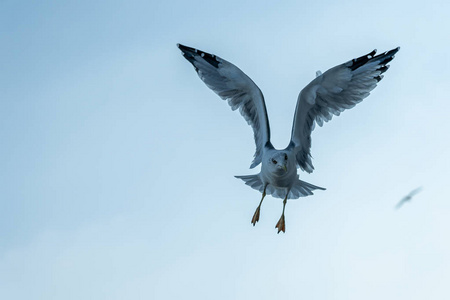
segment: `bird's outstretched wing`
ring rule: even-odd
[[[395,209],[400,209],[398,208],[402,207],[403,204],[409,200],[401,199],[403,200],[398,201],[400,202],[395,206]]]
[[[417,194],[422,191],[422,187],[419,187],[415,189],[408,194],[407,197],[412,197],[416,195]]]
[[[265,145],[271,147],[270,140],[270,131],[268,118],[263,94],[257,86],[247,75],[234,65],[227,61],[217,56],[189,47],[177,43],[178,48],[182,51],[184,56],[194,67],[203,82],[231,106],[232,110],[238,109],[249,125],[253,128],[256,150],[253,161],[250,167],[253,168],[261,162],[262,156],[262,151]]]
[[[317,77],[306,86],[300,93],[298,97],[294,118],[290,146],[295,148],[297,162],[300,168],[310,174],[314,169],[312,164],[310,151],[311,143],[311,133],[314,128],[315,122],[320,126],[331,119],[333,115],[338,115],[346,109],[350,109],[370,94],[370,91],[374,89],[379,81],[383,78],[382,74],[390,67],[386,64],[391,61],[400,48],[397,48],[375,56],[376,50],[368,54],[352,60],[330,69],[324,73],[317,72]]]

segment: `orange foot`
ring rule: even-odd
[[[257,222],[259,221],[260,211],[260,206],[258,206],[254,214],[251,222],[253,225],[254,227],[256,223]]]
[[[278,222],[275,227],[278,228],[278,232],[279,234],[281,230],[282,231],[285,233],[285,222],[284,213],[280,218]]]

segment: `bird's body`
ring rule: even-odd
[[[277,198],[297,199],[303,196],[312,195],[312,190],[319,189],[325,189],[299,180],[293,147],[289,147],[283,150],[278,150],[268,147],[263,149],[261,167],[260,173],[254,175],[236,176],[235,177],[243,180],[248,185],[262,193],[266,187],[266,195],[271,195]]]
[[[253,129],[256,149],[251,169],[261,163],[261,172],[255,175],[235,176],[241,179],[248,185],[262,193],[262,199],[252,219],[253,226],[259,219],[260,207],[266,195],[284,199],[282,216],[277,224],[278,232],[285,231],[284,211],[287,200],[312,195],[314,190],[322,188],[300,180],[297,171],[298,167],[310,174],[314,169],[311,159],[311,133],[316,123],[320,126],[331,119],[333,115],[338,115],[343,111],[352,107],[364,99],[383,77],[382,73],[388,69],[387,63],[391,61],[399,47],[374,57],[376,50],[368,54],[330,69],[323,74],[318,70],[315,78],[300,92],[297,102],[292,130],[291,139],[287,147],[282,150],[275,150],[270,141],[270,127],[264,99],[261,91],[251,79],[237,67],[217,56],[192,48],[177,44],[184,56],[194,67],[203,82],[231,106],[232,110],[238,109],[247,122]]]

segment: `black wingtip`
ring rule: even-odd
[[[197,51],[197,49],[183,45],[179,43],[177,43],[177,47],[182,51],[185,53],[187,52],[196,53]]]
[[[397,53],[400,49],[400,47],[398,47],[396,48],[386,52],[386,55],[393,55]]]
[[[373,51],[367,54],[352,60],[352,65],[349,66],[349,68],[353,71],[357,69],[365,64],[370,60],[374,58],[377,51],[377,49],[374,49]]]
[[[195,60],[196,50],[193,48],[188,47],[183,45],[179,43],[177,43],[177,46],[182,52],[183,57],[189,61],[193,66],[195,68],[196,72],[198,72],[198,68],[195,64]]]
[[[218,68],[220,63],[216,56],[212,54],[193,48],[183,45],[178,43],[177,46],[183,53],[184,57],[189,60],[193,65],[194,63],[194,57],[198,57],[199,56],[205,60],[207,62],[216,68]]]
[[[394,59],[394,55],[400,50],[400,47],[397,47],[397,48],[384,52],[378,55],[374,56],[376,53],[376,49],[372,51],[372,52],[368,54],[352,60],[351,62],[352,64],[348,67],[353,71],[359,68],[369,62],[376,61],[381,67],[381,73],[383,73],[388,69],[383,67],[387,66],[385,65]],[[382,79],[382,75],[375,78],[378,82]]]

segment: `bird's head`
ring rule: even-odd
[[[273,154],[269,159],[268,165],[270,169],[277,173],[286,173],[288,170],[288,160],[289,158],[287,153],[285,152],[278,152]]]

